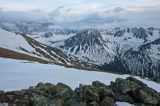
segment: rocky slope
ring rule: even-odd
[[[68,66],[68,67],[71,66],[80,67],[83,65],[79,63],[79,62],[63,53],[62,51],[56,48],[50,47],[41,43],[38,42],[31,38],[19,33],[13,33],[9,31],[2,29],[0,29],[0,55],[1,57],[5,57],[19,59],[24,59],[28,60],[41,62],[44,63],[51,63]]]
[[[73,58],[78,61],[84,62],[87,64],[100,69],[100,70],[107,71],[130,74],[148,77],[160,77],[160,40],[160,29],[151,27],[147,28],[140,27],[140,28],[122,28],[100,29],[91,29],[77,30],[73,30],[55,29],[52,24],[40,24],[30,23],[31,25],[30,27],[28,23],[23,24],[17,23],[15,28],[11,25],[4,24],[0,26],[11,30],[9,31],[27,33],[27,37],[28,36],[46,45],[51,46],[60,50],[66,55]],[[26,29],[25,32],[21,29]]]
[[[71,55],[73,55],[81,60],[91,63],[95,64],[99,64],[110,63],[108,62],[113,61],[115,53],[113,52],[112,52],[111,48],[106,47],[105,42],[102,38],[100,32],[97,30],[82,30],[74,36],[68,39],[63,42],[64,41],[55,43],[58,44],[55,46],[59,46],[60,49],[66,52]]]
[[[115,82],[110,82],[112,83],[108,86],[103,83],[96,81],[92,82],[92,85],[84,85],[80,84],[75,90],[73,90],[68,86],[64,84],[60,83],[56,84],[56,85],[48,83],[38,83],[38,85],[34,87],[30,87],[29,89],[24,89],[20,91],[12,91],[8,92],[0,91],[0,103],[3,104],[7,105],[26,106],[55,106],[114,106],[117,101],[124,102],[128,102],[135,105],[152,106],[159,106],[160,104],[160,93],[159,93],[153,89],[148,87],[147,85],[140,81],[132,77],[129,77],[125,79],[117,78]]]
[[[160,76],[160,44],[160,30],[155,28],[126,28],[122,29],[120,28],[116,28],[114,29],[104,30],[88,29],[80,31],[74,36],[66,40],[61,41],[54,43],[50,44],[54,47],[56,47],[67,53],[76,57],[80,60],[93,64],[94,64],[103,70],[107,69],[116,72],[134,74],[141,76],[151,77],[156,76]]]

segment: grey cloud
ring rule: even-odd
[[[125,10],[124,8],[120,7],[115,7],[114,10],[115,13],[118,13]]]
[[[82,19],[78,21],[73,22],[65,24],[62,24],[62,25],[65,29],[66,27],[69,28],[79,29],[80,27],[80,29],[87,28],[99,28],[100,25],[101,29],[103,25],[112,24],[119,22],[123,22],[128,20],[127,19],[119,17],[114,16],[110,16],[106,17],[105,18],[100,16],[96,13],[92,13],[94,14],[90,14]]]
[[[0,12],[4,11],[3,10],[2,6],[1,8],[0,6]]]
[[[86,12],[87,10],[84,9],[84,10],[87,14],[82,14],[78,16],[76,16],[76,18],[74,13],[72,13],[75,8],[78,10],[76,6],[72,7],[71,6],[67,7],[59,7],[51,12],[52,13],[47,14],[47,16],[44,16],[40,14],[41,12],[36,10],[29,12],[10,12],[0,11],[0,21],[13,21],[11,22],[28,21],[43,22],[50,21],[52,18],[52,22],[63,27],[64,28],[86,28],[97,27],[101,26],[101,27],[114,24],[125,26],[145,26],[143,25],[150,26],[156,26],[160,25],[160,20],[159,22],[160,16],[160,8],[153,8],[155,7],[149,8],[135,8],[135,10],[130,9],[119,6],[113,8],[101,7],[103,8],[97,7],[100,9],[89,12]],[[60,19],[59,18],[63,19],[61,21],[63,22],[56,22],[56,19]],[[67,17],[66,15],[67,13]]]
[[[59,10],[65,8],[61,6],[56,9]]]
[[[105,10],[104,13],[107,14],[111,14],[111,15],[120,13],[126,10],[122,7],[113,7],[115,8]]]
[[[43,15],[41,15],[37,13],[32,11],[33,12],[22,12],[8,11],[0,11],[0,22],[43,22],[47,20],[47,18],[42,16]]]
[[[124,21],[127,19],[123,19],[119,17],[113,16],[102,17],[95,13],[93,14],[91,14],[86,17],[79,22],[91,23],[96,24],[109,23],[114,23],[115,21],[118,22]]]

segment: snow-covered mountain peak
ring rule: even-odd
[[[107,51],[111,51],[111,49],[107,47],[104,43],[105,42],[102,38],[101,34],[99,30],[91,29],[87,29],[79,32],[74,36],[66,40],[61,41],[54,44],[51,46],[55,45],[59,48],[68,53],[69,54],[73,55],[78,58],[81,59],[86,62],[97,64],[103,64],[107,62],[107,64],[110,60],[114,59],[112,57],[113,54],[109,54],[112,53]]]
[[[145,28],[139,27],[141,28],[118,28],[105,30],[91,29],[82,30],[76,33],[76,35],[65,40],[51,44],[52,46],[57,47],[68,54],[76,57],[82,61],[83,61],[97,65],[101,67],[102,65],[103,69],[108,68],[113,70],[115,71],[119,71],[125,73],[131,73],[139,75],[150,76],[156,76],[160,74],[159,70],[160,56],[158,52],[160,52],[159,45],[160,34],[158,29],[150,27],[151,28]]]
[[[63,51],[63,52],[66,56],[70,56],[75,58],[75,59],[79,61],[84,62],[90,65],[91,64],[96,67],[100,68],[104,70],[111,70],[117,72],[127,73],[146,76],[159,76],[160,74],[159,70],[160,62],[160,54],[159,56],[160,48],[159,49],[160,43],[159,41],[160,37],[160,29],[151,27],[147,28],[141,27],[136,27],[126,28],[116,27],[118,28],[104,29],[90,29],[76,30],[56,29],[52,29],[46,30],[48,31],[37,29],[39,30],[29,35],[27,35],[38,41],[52,47],[57,48],[57,50]]]

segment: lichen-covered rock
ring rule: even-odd
[[[107,97],[105,99],[100,102],[100,106],[114,106],[115,104],[115,102],[113,98]]]
[[[115,94],[115,99],[118,101],[124,101],[132,103],[134,103],[134,99],[131,97],[129,92],[133,90],[132,89],[134,90],[135,89],[134,84],[133,86],[130,82],[120,78],[117,78],[115,82],[111,82],[111,87],[113,90]]]
[[[2,105],[6,103],[10,106],[114,106],[116,101],[123,102],[128,102],[134,104],[136,105],[134,106],[160,106],[160,93],[151,88],[147,87],[147,85],[140,81],[132,77],[129,77],[126,79],[117,78],[115,82],[110,82],[112,83],[108,86],[98,81],[94,81],[91,85],[84,85],[80,84],[74,91],[68,86],[62,83],[59,83],[55,85],[54,84],[46,83],[38,83],[36,87],[31,87],[28,89],[24,89],[20,91],[5,92],[1,91],[0,92],[0,102]]]
[[[130,91],[134,91],[134,90],[142,88],[140,87],[142,86],[138,84],[133,82],[133,81],[121,79],[122,78],[117,78],[114,84],[114,82],[112,83],[111,84],[112,88],[115,92],[119,92],[123,94],[125,94]]]
[[[99,101],[99,99],[98,90],[94,87],[90,85],[80,85],[78,89],[77,87],[74,92],[78,101],[85,101],[87,104],[93,101]]]
[[[109,97],[114,99],[115,97],[115,95],[113,91],[111,91],[113,90],[107,87],[101,87],[98,89],[99,99],[101,102],[104,98]]]
[[[59,83],[56,85],[51,84],[47,83],[46,84],[40,83],[34,88],[36,89],[33,89],[35,92],[36,93],[44,96],[48,98],[56,98],[63,99],[61,98],[66,99],[71,98],[73,95],[73,90],[68,86],[64,84],[60,83]]]
[[[33,94],[32,98],[31,99],[31,105],[34,106],[62,106],[63,104],[63,100],[61,99],[50,99],[41,95]]]
[[[127,79],[123,79],[119,78],[115,80],[117,81],[111,83],[111,87],[115,93],[115,97],[117,101],[127,102],[132,103],[139,103],[149,105],[156,106],[160,100],[160,96],[154,89],[147,87],[147,85],[140,81],[132,77],[128,77]]]
[[[142,90],[139,90],[137,97],[138,98],[144,103],[146,104],[157,105],[159,101],[156,97],[151,94],[150,94],[146,92],[141,89]]]
[[[105,84],[98,81],[93,81],[92,84],[92,86],[97,87],[107,87],[107,85],[105,85]]]
[[[98,106],[100,105],[96,102],[98,101],[94,101],[90,102],[87,106]]]
[[[59,94],[60,98],[67,99],[72,98],[74,95],[73,90],[68,86],[64,84],[60,83],[58,83],[55,87],[55,88],[57,92],[56,92],[58,96]]]
[[[75,99],[77,98],[73,98],[68,100],[62,105],[65,106],[86,106],[88,105],[84,102],[79,102]]]
[[[137,85],[137,86],[146,87],[148,86],[145,84],[141,81],[140,81],[137,79],[133,77],[127,77],[125,80],[129,81]]]

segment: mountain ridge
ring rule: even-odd
[[[130,74],[147,77],[160,76],[160,71],[159,73],[160,67],[160,54],[159,56],[160,48],[159,49],[160,43],[159,41],[160,37],[160,29],[151,27],[146,28],[140,27],[125,28],[115,27],[117,28],[103,29],[95,29],[89,28],[91,29],[76,30],[52,29],[45,31],[43,31],[40,29],[36,31],[37,34],[35,35],[33,30],[33,34],[27,36],[50,47],[56,48],[61,51],[67,56],[73,58],[73,60],[78,61],[86,65],[96,68],[101,71],[108,71],[121,73]]]
[[[20,33],[16,33],[16,34],[12,32],[7,31],[3,29],[0,29],[0,38],[1,36],[0,51],[1,52],[0,55],[1,57],[10,58],[18,59],[23,60],[36,61],[38,62],[47,64],[48,63],[60,65],[62,66],[75,68],[80,69],[89,69],[87,70],[93,69],[89,67],[85,67],[86,64],[66,55],[62,51],[57,48],[54,48],[43,44],[25,35]]]
[[[143,29],[145,28],[139,27],[141,28],[125,29],[116,28],[115,30],[111,31],[106,30],[86,29],[86,32],[85,31],[81,31],[74,36],[66,40],[54,43],[50,46],[56,47],[67,53],[75,56],[81,60],[84,61],[90,62],[94,64],[99,66],[100,69],[109,69],[115,71],[122,72],[120,73],[130,74],[149,77],[158,76],[160,75],[160,71],[159,73],[160,68],[159,63],[160,59],[160,55],[158,55],[160,42],[159,41],[160,36],[159,31],[160,33],[159,29],[157,29],[153,28],[151,31],[151,28]],[[95,57],[94,55],[95,51],[105,51],[104,53],[102,52],[97,52],[96,55],[99,58],[96,58],[96,62],[94,61]],[[82,48],[82,49],[83,50],[78,49],[80,53],[78,56],[76,52],[74,52],[77,47]],[[101,46],[100,48],[93,47],[93,49],[91,44]],[[92,31],[91,35],[95,37],[88,37],[89,33],[86,33]],[[83,41],[82,39],[88,40],[88,42],[85,42],[82,46]],[[89,52],[84,50],[83,48],[88,48]],[[79,43],[75,45],[74,42],[79,42]],[[141,50],[142,47],[146,49]],[[89,58],[88,60],[86,59],[86,60],[83,58]],[[93,41],[98,41],[96,42],[91,42]],[[86,54],[89,53],[89,55]],[[146,46],[149,45],[151,46]],[[104,56],[107,55],[106,57]]]

